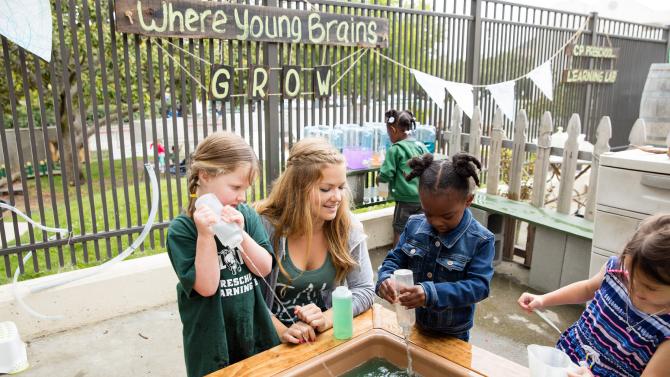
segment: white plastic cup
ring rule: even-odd
[[[415,323],[415,309],[407,309],[398,302],[395,305],[398,323],[404,332],[409,332],[409,330]],[[413,271],[408,269],[399,269],[394,271],[393,278],[395,283],[396,295],[400,296],[400,289],[404,287],[411,287],[414,285],[413,280]]]
[[[531,377],[566,377],[568,372],[576,370],[578,366],[572,362],[569,356],[557,348],[532,344],[527,346],[529,367]]]
[[[8,321],[0,322],[0,374],[11,373],[17,373],[28,368],[27,352],[25,343],[21,339],[16,326],[14,322]]]
[[[240,229],[236,224],[228,223],[220,220],[215,224],[211,226],[211,230],[217,237],[222,244],[232,248],[239,247],[243,240],[243,237]],[[199,197],[195,203],[195,208],[200,208],[203,206],[207,206],[216,214],[220,215],[223,209],[223,205],[213,193],[209,193]]]

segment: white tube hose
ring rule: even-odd
[[[151,200],[151,207],[147,222],[137,239],[125,250],[114,258],[101,265],[87,269],[85,273],[79,274],[75,276],[68,276],[41,284],[30,287],[19,294],[17,281],[19,276],[19,268],[14,272],[12,291],[15,299],[20,307],[32,315],[41,319],[63,319],[62,315],[55,316],[42,314],[37,312],[26,304],[23,298],[30,293],[35,293],[83,279],[101,273],[130,256],[143,242],[151,230],[155,220],[158,209],[159,201],[159,189],[156,176],[152,165],[146,163],[145,168],[150,180],[152,197]],[[68,233],[67,229],[53,228],[49,228],[36,223],[13,207],[9,208],[23,217],[32,224],[46,231],[62,233]],[[30,258],[33,252],[29,252],[23,259],[24,265]],[[4,204],[2,208],[8,208]]]

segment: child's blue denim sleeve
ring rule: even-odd
[[[465,279],[455,282],[449,282],[435,283],[432,281],[425,281],[420,283],[424,289],[426,296],[426,307],[440,310],[451,307],[460,307],[474,304],[488,297],[489,293],[490,285],[494,270],[492,264],[495,252],[494,247],[494,237],[481,240],[469,265]]]
[[[402,251],[400,247],[405,241],[405,231],[400,236],[399,241],[394,249],[389,252],[382,263],[378,272],[378,279],[375,288],[375,292],[378,293],[379,286],[387,279],[393,275],[394,271],[398,269],[407,268],[409,263],[407,255]]]

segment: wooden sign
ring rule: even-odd
[[[566,49],[566,54],[569,56],[582,57],[601,58],[614,59],[618,58],[619,48],[597,46],[583,45],[571,44]]]
[[[244,92],[248,100],[264,100],[269,95],[277,95],[281,94],[283,98],[292,99],[301,95],[302,84],[305,80],[301,77],[304,71],[300,66],[288,65],[282,67],[281,86],[281,93],[268,93],[268,85],[270,70],[268,66],[258,65],[251,65],[247,68],[240,68],[236,69],[230,66],[217,64],[212,66],[210,74],[209,91],[210,99],[216,101],[228,101],[233,94],[233,79],[235,71],[248,71],[247,76],[246,88]],[[313,69],[313,97],[318,98],[329,97],[332,93],[333,71],[331,66],[318,66]]]
[[[604,83],[609,84],[615,82],[617,77],[617,70],[600,70],[578,69],[567,69],[563,71],[562,82],[569,83]]]
[[[313,72],[313,86],[314,94],[315,98],[324,98],[330,96],[331,92],[332,71],[330,66],[315,66]]]
[[[268,66],[251,65],[249,68],[249,74],[247,84],[247,98],[250,100],[262,100],[266,99],[268,95],[268,91],[267,89],[270,70]]]
[[[118,31],[157,37],[233,39],[244,41],[257,41],[287,43],[301,43],[383,48],[388,46],[389,23],[387,19],[351,15],[326,13],[260,6],[256,6],[197,0],[115,0],[115,24]]]
[[[225,101],[230,98],[232,87],[232,81],[234,72],[233,67],[224,65],[213,65],[211,70],[210,83],[210,95],[213,100]]]
[[[292,99],[297,97],[300,94],[301,86],[302,88],[300,75],[301,73],[301,66],[282,66],[282,89],[283,97],[287,99]]]

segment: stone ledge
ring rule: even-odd
[[[12,293],[12,284],[0,285],[0,313],[4,313],[2,320],[15,322],[24,341],[67,330],[84,326],[119,316],[166,304],[177,300],[175,287],[177,280],[166,252],[161,254],[124,261],[117,264],[100,274],[45,291],[29,295],[25,301],[35,310],[46,315],[61,315],[65,318],[58,320],[46,320],[35,318],[17,306]],[[372,249],[392,244],[393,235],[391,226],[393,213],[393,208],[385,208],[356,215],[363,224],[368,237],[368,248]],[[58,279],[86,274],[88,269],[82,269],[25,281],[19,283],[19,290]]]

